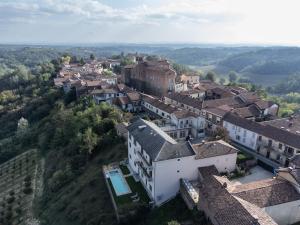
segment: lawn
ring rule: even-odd
[[[148,196],[141,183],[140,182],[136,182],[132,176],[128,176],[130,177],[126,177],[126,180],[132,192],[132,193],[120,196],[117,196],[115,192],[110,179],[108,179],[109,184],[113,193],[114,198],[118,206],[118,207],[123,205],[130,204],[134,203],[131,198],[131,196],[134,196],[137,192],[140,199],[140,201],[138,202],[148,204],[150,200]]]
[[[180,196],[177,196],[177,197],[160,207],[154,209],[146,216],[145,221],[143,224],[148,225],[167,225],[169,221],[170,222],[172,221],[176,221],[180,223],[189,221],[193,224],[203,224],[204,218],[196,209],[192,211],[188,209],[186,205]]]
[[[123,175],[127,175],[131,173],[130,172],[127,166],[123,165],[120,165],[120,168],[123,174]]]
[[[250,155],[243,152],[238,152],[237,159],[237,164],[239,164],[243,163],[248,160],[252,160],[253,158],[254,157]]]

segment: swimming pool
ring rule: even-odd
[[[108,174],[111,181],[116,194],[118,196],[131,193],[131,191],[127,183],[120,170],[111,170],[113,171],[109,171]]]

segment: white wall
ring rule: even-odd
[[[142,104],[143,106],[152,112],[156,114],[161,117],[166,118],[164,119],[168,119],[170,118],[170,114],[154,106],[147,102],[144,102],[143,100]]]
[[[265,211],[272,217],[274,221],[278,223],[278,225],[288,225],[293,224],[299,221],[300,221],[300,200],[296,201],[295,201],[282,204],[268,207],[264,208]]]
[[[251,149],[256,151],[257,141],[259,135],[253,132],[248,130],[232,124],[226,121],[223,121],[223,127],[227,129],[228,130],[230,139],[241,144],[242,145],[247,147]],[[238,138],[239,135],[239,140]]]
[[[203,159],[195,160],[195,156],[184,157],[179,159],[174,159],[156,162],[153,162],[154,170],[154,183],[155,187],[154,196],[157,206],[168,200],[174,196],[179,192],[179,182],[180,178],[183,178],[191,180],[196,180],[198,177],[198,167],[208,166],[215,165],[219,172],[234,171],[236,164],[237,153],[233,154],[208,158]],[[157,200],[160,195],[161,199]]]
[[[134,141],[134,139],[132,135],[128,132],[128,154],[129,164],[132,169],[135,173],[138,173],[138,167],[137,163],[135,166],[134,162],[137,160],[139,160],[139,155],[138,157],[137,151],[140,151],[141,147],[138,143],[137,141],[135,146]]]

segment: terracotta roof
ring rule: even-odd
[[[173,113],[176,117],[177,118],[179,119],[191,117],[197,117],[199,116],[195,113],[185,110],[177,110],[173,112]]]
[[[205,198],[201,201],[203,201],[207,204],[210,214],[217,223],[221,225],[251,225],[268,224],[266,223],[258,223],[257,218],[254,217],[234,196],[229,193],[223,183],[220,183],[214,174],[216,173],[216,170],[211,167],[204,168],[198,168],[202,179],[199,189],[200,198]],[[213,174],[209,174],[210,171]]]
[[[178,93],[174,93],[164,96],[168,98],[169,98],[178,102],[201,110],[202,106],[202,101],[192,98],[186,95],[182,95]]]
[[[232,113],[234,113],[243,118],[247,118],[256,117],[260,115],[260,113],[257,108],[252,105],[251,105],[247,107],[237,108],[233,110],[232,109]]]
[[[244,102],[250,104],[250,103],[254,103],[256,101],[260,99],[260,98],[257,94],[256,92],[244,92],[246,93],[242,93],[238,95]]]
[[[196,153],[195,159],[201,159],[219,156],[238,153],[237,152],[237,150],[232,146],[225,142],[221,140],[217,141],[215,141],[192,145],[192,147]]]
[[[250,203],[238,198],[230,193],[229,192],[226,187],[227,185],[226,181],[217,176],[218,172],[214,165],[213,166],[205,167],[198,168],[200,175],[201,182],[199,188],[199,196],[206,205],[207,203],[207,208],[204,209],[209,211],[209,215],[220,225],[277,225],[272,219],[265,211],[257,207]]]
[[[213,114],[217,116],[222,117],[229,111],[227,110],[225,110],[221,108],[206,108],[205,111],[207,111],[209,113]]]
[[[275,104],[273,101],[259,100],[254,103],[258,108],[263,110],[268,108]]]
[[[122,96],[124,97],[117,97],[117,100],[121,105],[125,105],[129,103],[129,98],[126,96]]]
[[[203,179],[207,179],[211,177],[210,176],[214,175],[218,175],[219,173],[215,166],[214,165],[210,165],[212,166],[200,167],[199,166],[198,170],[201,175]]]
[[[227,97],[229,98],[224,98],[212,100],[208,100],[203,102],[203,108],[215,108],[223,105],[232,106],[234,108],[243,107],[244,105],[235,97]]]
[[[130,92],[132,93],[127,93],[127,96],[131,102],[135,102],[140,100],[141,99],[141,95],[139,93],[135,92]]]
[[[257,206],[261,208],[277,205],[289,202],[300,200],[300,195],[292,185],[288,182],[283,180],[277,179],[265,179],[265,180],[253,182],[245,184],[235,186],[235,188],[231,192],[235,196],[240,198]]]
[[[263,124],[268,125],[282,129],[284,129],[288,131],[298,135],[300,136],[300,116],[298,115],[294,116],[293,116],[286,118],[282,118],[269,121],[262,122]]]
[[[185,91],[179,93],[182,95],[188,95],[202,93],[205,91],[198,89],[192,89]]]
[[[212,92],[216,94],[220,95],[224,97],[230,97],[234,96],[234,94],[227,90],[221,87],[216,87],[210,90],[212,91]]]
[[[157,99],[146,95],[142,95],[142,97],[143,101],[148,103],[161,110],[171,114],[172,113],[176,111],[178,109],[174,107],[166,104],[163,102]]]

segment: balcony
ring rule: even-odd
[[[152,165],[148,162],[140,151],[136,151],[138,152],[138,154],[142,160],[146,165],[147,167],[147,169],[152,170],[153,169]]]
[[[143,165],[141,162],[138,162],[139,167],[141,168],[144,174],[145,174],[149,181],[152,181],[152,172],[151,175],[149,174],[147,170]]]

